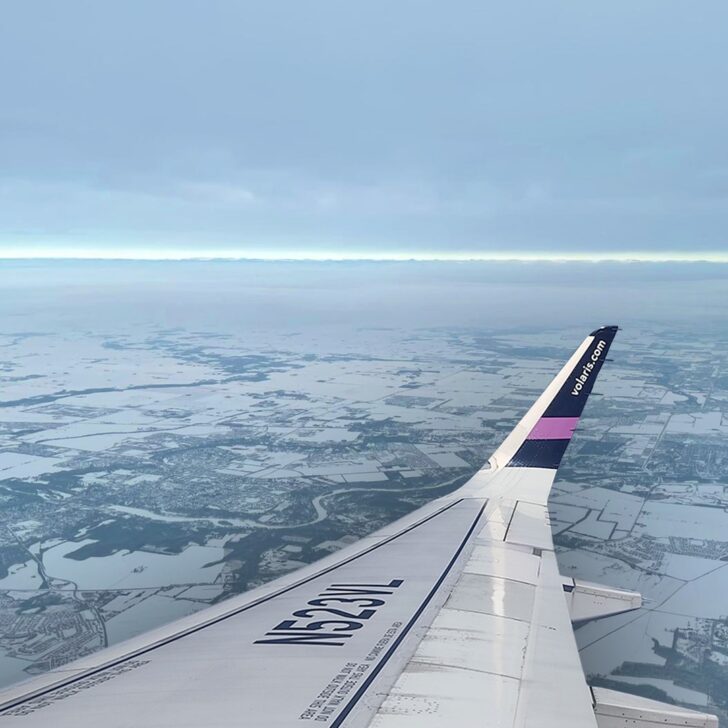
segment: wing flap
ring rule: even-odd
[[[517,527],[515,541],[489,539],[487,524],[475,540],[474,548],[448,598],[380,708],[372,725],[378,728],[456,725],[460,728],[481,728],[485,715],[493,725],[523,728],[585,728],[596,726],[590,694],[583,675],[543,506],[518,502],[507,530],[510,535],[520,506],[525,506],[523,523]],[[462,685],[457,694],[462,696],[457,706],[453,704],[451,683],[459,679],[473,690],[464,697]],[[496,513],[499,507],[492,501],[487,508]],[[484,694],[492,704],[483,703]]]

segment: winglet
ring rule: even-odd
[[[559,465],[614,338],[618,330],[618,326],[604,326],[590,333],[554,379],[489,460],[491,468],[498,470],[507,467],[526,467],[556,469]]]

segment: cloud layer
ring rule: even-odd
[[[728,5],[708,0],[697,8],[676,2],[550,3],[413,2],[280,2],[258,3],[178,1],[107,3],[46,1],[8,5],[0,31],[0,249],[54,249],[230,251],[487,254],[493,252],[720,252],[728,249],[728,169],[725,29],[728,25]]]

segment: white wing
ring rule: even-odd
[[[0,722],[3,726],[205,728],[340,726],[374,726],[378,728],[502,726],[525,728],[572,728],[669,725],[717,726],[714,718],[607,691],[592,693],[585,683],[572,631],[569,608],[579,620],[639,607],[639,595],[561,580],[554,555],[546,501],[559,463],[616,332],[616,326],[593,331],[483,469],[462,488],[332,556],[256,590],[12,688],[1,697]]]

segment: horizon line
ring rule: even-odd
[[[245,262],[480,262],[506,262],[519,263],[539,262],[562,263],[578,262],[593,263],[728,263],[728,253],[710,252],[685,253],[640,251],[617,253],[604,252],[582,253],[561,252],[557,253],[518,251],[514,252],[468,253],[366,253],[362,251],[346,254],[330,251],[311,251],[304,253],[291,251],[271,252],[250,249],[235,251],[226,250],[202,251],[171,250],[166,252],[136,250],[130,251],[71,248],[58,251],[46,248],[24,251],[16,247],[0,247],[0,260],[13,261],[31,260],[42,261],[60,260],[163,262],[212,262],[216,261]]]

